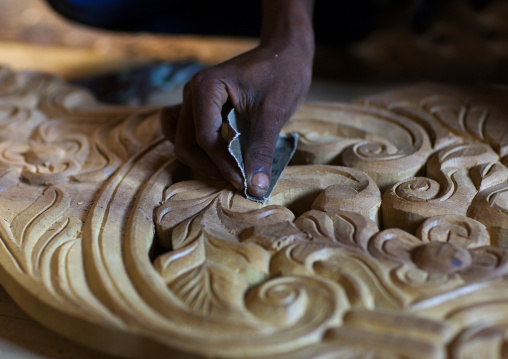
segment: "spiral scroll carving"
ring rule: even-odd
[[[52,76],[26,73],[20,75],[0,67],[0,282],[32,316],[65,336],[101,350],[106,344],[116,355],[135,358],[181,356],[236,358],[346,358],[372,355],[438,357],[491,347],[490,332],[499,337],[508,309],[508,219],[508,176],[505,153],[503,105],[491,106],[488,100],[457,90],[426,85],[349,104],[305,104],[283,131],[300,133],[299,149],[292,164],[286,168],[268,203],[251,202],[225,182],[202,179],[176,161],[173,146],[161,136],[159,109],[115,107],[97,103],[89,93]]]
[[[424,241],[452,242],[470,248],[484,246],[490,244],[490,238],[485,226],[482,223],[467,217],[455,215],[443,215],[429,218],[421,224],[418,230],[418,236]]]
[[[424,202],[438,197],[440,190],[440,186],[438,182],[428,178],[422,177],[420,178],[411,178],[403,182],[399,183],[394,187],[394,191],[399,197],[408,201],[420,202]]]
[[[374,179],[379,188],[383,190],[400,180],[415,175],[420,171],[431,151],[429,138],[421,126],[413,122],[409,122],[393,112],[385,111],[379,108],[348,105],[329,104],[325,105],[310,105],[295,115],[293,122],[288,124],[287,131],[301,132],[303,137],[302,146],[296,156],[298,163],[306,164],[313,163],[342,164],[362,170]],[[313,126],[306,131],[298,130],[306,125],[306,121],[312,122]],[[307,137],[308,132],[313,135]]]
[[[346,298],[333,285],[310,278],[290,276],[271,280],[249,291],[246,296],[246,307],[259,319],[279,327],[287,327],[291,326],[296,329],[297,323],[301,323],[297,330],[308,331],[321,327],[323,323],[336,323],[340,316],[349,306]]]
[[[407,179],[396,184],[385,192],[383,199],[383,214],[386,219],[384,223],[386,227],[398,227],[395,218],[400,218],[404,223],[403,228],[413,233],[421,222],[432,215],[449,214],[466,215],[469,207],[477,193],[477,189],[469,173],[475,173],[482,162],[489,163],[497,158],[496,154],[484,144],[464,144],[448,147],[431,156],[427,164],[427,170],[429,177]]]
[[[402,156],[395,153],[396,149],[395,147],[385,143],[377,142],[361,142],[352,146],[351,151],[355,154],[360,158],[367,160],[384,159],[392,159],[399,158]]]

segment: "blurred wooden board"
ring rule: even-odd
[[[257,39],[217,37],[189,36],[158,35],[143,33],[124,33],[95,29],[68,21],[52,10],[44,1],[38,0],[0,0],[0,41],[20,42],[51,46],[88,50],[98,55],[121,56],[128,58],[157,59],[172,61],[194,59],[210,64],[221,62],[250,49],[257,44]]]
[[[78,78],[116,71],[145,63],[149,60],[137,58],[134,58],[123,55],[116,55],[100,54],[93,50],[81,49],[76,49],[54,46],[47,46],[18,42],[0,42],[0,63],[18,71],[26,70],[42,72],[55,74],[66,79]]]

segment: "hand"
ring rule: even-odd
[[[287,18],[279,25],[281,19],[269,21],[269,26],[265,24],[261,38],[261,43],[257,48],[218,65],[202,71],[194,76],[185,86],[183,104],[165,109],[162,118],[162,128],[168,139],[174,143],[176,156],[183,162],[198,171],[214,177],[224,177],[238,189],[244,184],[236,163],[227,150],[227,144],[221,135],[223,107],[229,100],[234,108],[251,121],[251,136],[244,159],[248,190],[251,195],[258,197],[264,196],[269,184],[274,148],[279,133],[281,129],[303,102],[310,86],[314,45],[312,27],[296,15],[296,25],[288,30]],[[290,7],[297,3],[308,6],[309,2],[289,0]],[[281,31],[275,31],[274,27],[280,26]],[[288,16],[287,10],[281,16]],[[273,16],[270,12],[267,17]]]

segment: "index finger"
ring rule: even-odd
[[[221,135],[222,129],[222,109],[229,97],[225,83],[223,81],[201,75],[194,78],[191,83],[193,106],[194,121],[196,132],[196,141],[201,148],[206,152],[219,169],[224,177],[233,184],[237,188],[241,187],[243,180],[236,163],[229,153],[227,147],[227,143]]]

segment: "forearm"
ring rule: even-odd
[[[286,46],[290,44],[298,45],[309,55],[313,56],[314,50],[314,35],[312,25],[312,19],[314,0],[263,0],[262,5],[261,46]]]

